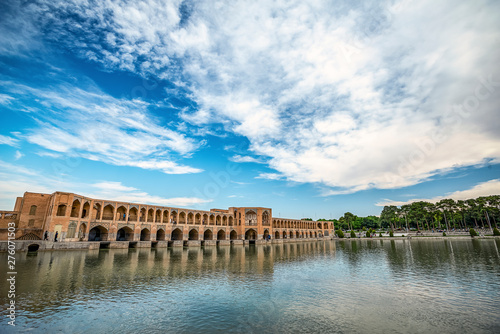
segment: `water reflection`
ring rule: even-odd
[[[500,328],[498,283],[500,259],[499,240],[347,240],[254,246],[152,249],[120,249],[93,251],[39,252],[36,256],[17,254],[17,281],[18,329],[46,332],[117,332],[141,330],[163,332],[367,332],[427,332],[452,331],[459,328],[475,332],[497,332]],[[2,317],[8,301],[2,291]],[[0,261],[6,264],[6,254],[0,254]],[[0,278],[5,282],[5,270]]]

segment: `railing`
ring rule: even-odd
[[[103,215],[102,220],[113,220],[113,215],[109,216],[104,216]]]

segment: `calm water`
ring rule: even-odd
[[[2,321],[0,332],[118,333],[140,331],[144,333],[254,332],[307,333],[430,333],[500,333],[500,240],[359,240],[352,241],[333,241],[261,246],[177,249],[149,249],[41,252],[34,256],[17,254],[17,326],[14,331],[6,325],[6,298],[5,269],[0,274],[1,284]],[[0,257],[3,269],[7,257],[4,252]]]

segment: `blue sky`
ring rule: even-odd
[[[350,1],[50,1],[0,3],[0,208],[12,209],[15,198],[25,191],[46,192],[67,191],[100,198],[203,209],[237,206],[263,206],[273,208],[273,215],[292,218],[337,218],[347,211],[360,215],[379,214],[384,204],[399,204],[422,199],[433,201],[446,197],[460,199],[500,193],[500,3],[496,1],[370,1],[354,4]]]

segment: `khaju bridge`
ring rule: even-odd
[[[0,211],[0,240],[7,240],[8,231],[7,226],[9,222],[15,222],[15,240],[41,241],[45,239],[50,242],[72,244],[71,248],[78,248],[78,242],[84,248],[93,241],[100,245],[91,248],[162,247],[173,246],[187,246],[243,244],[273,242],[273,243],[292,242],[309,239],[330,238],[334,235],[334,223],[280,218],[273,218],[271,208],[257,207],[231,207],[227,209],[213,209],[207,211],[95,199],[72,193],[60,192],[49,194],[26,192],[23,197],[18,197],[13,211]],[[57,242],[54,241],[57,232]]]

